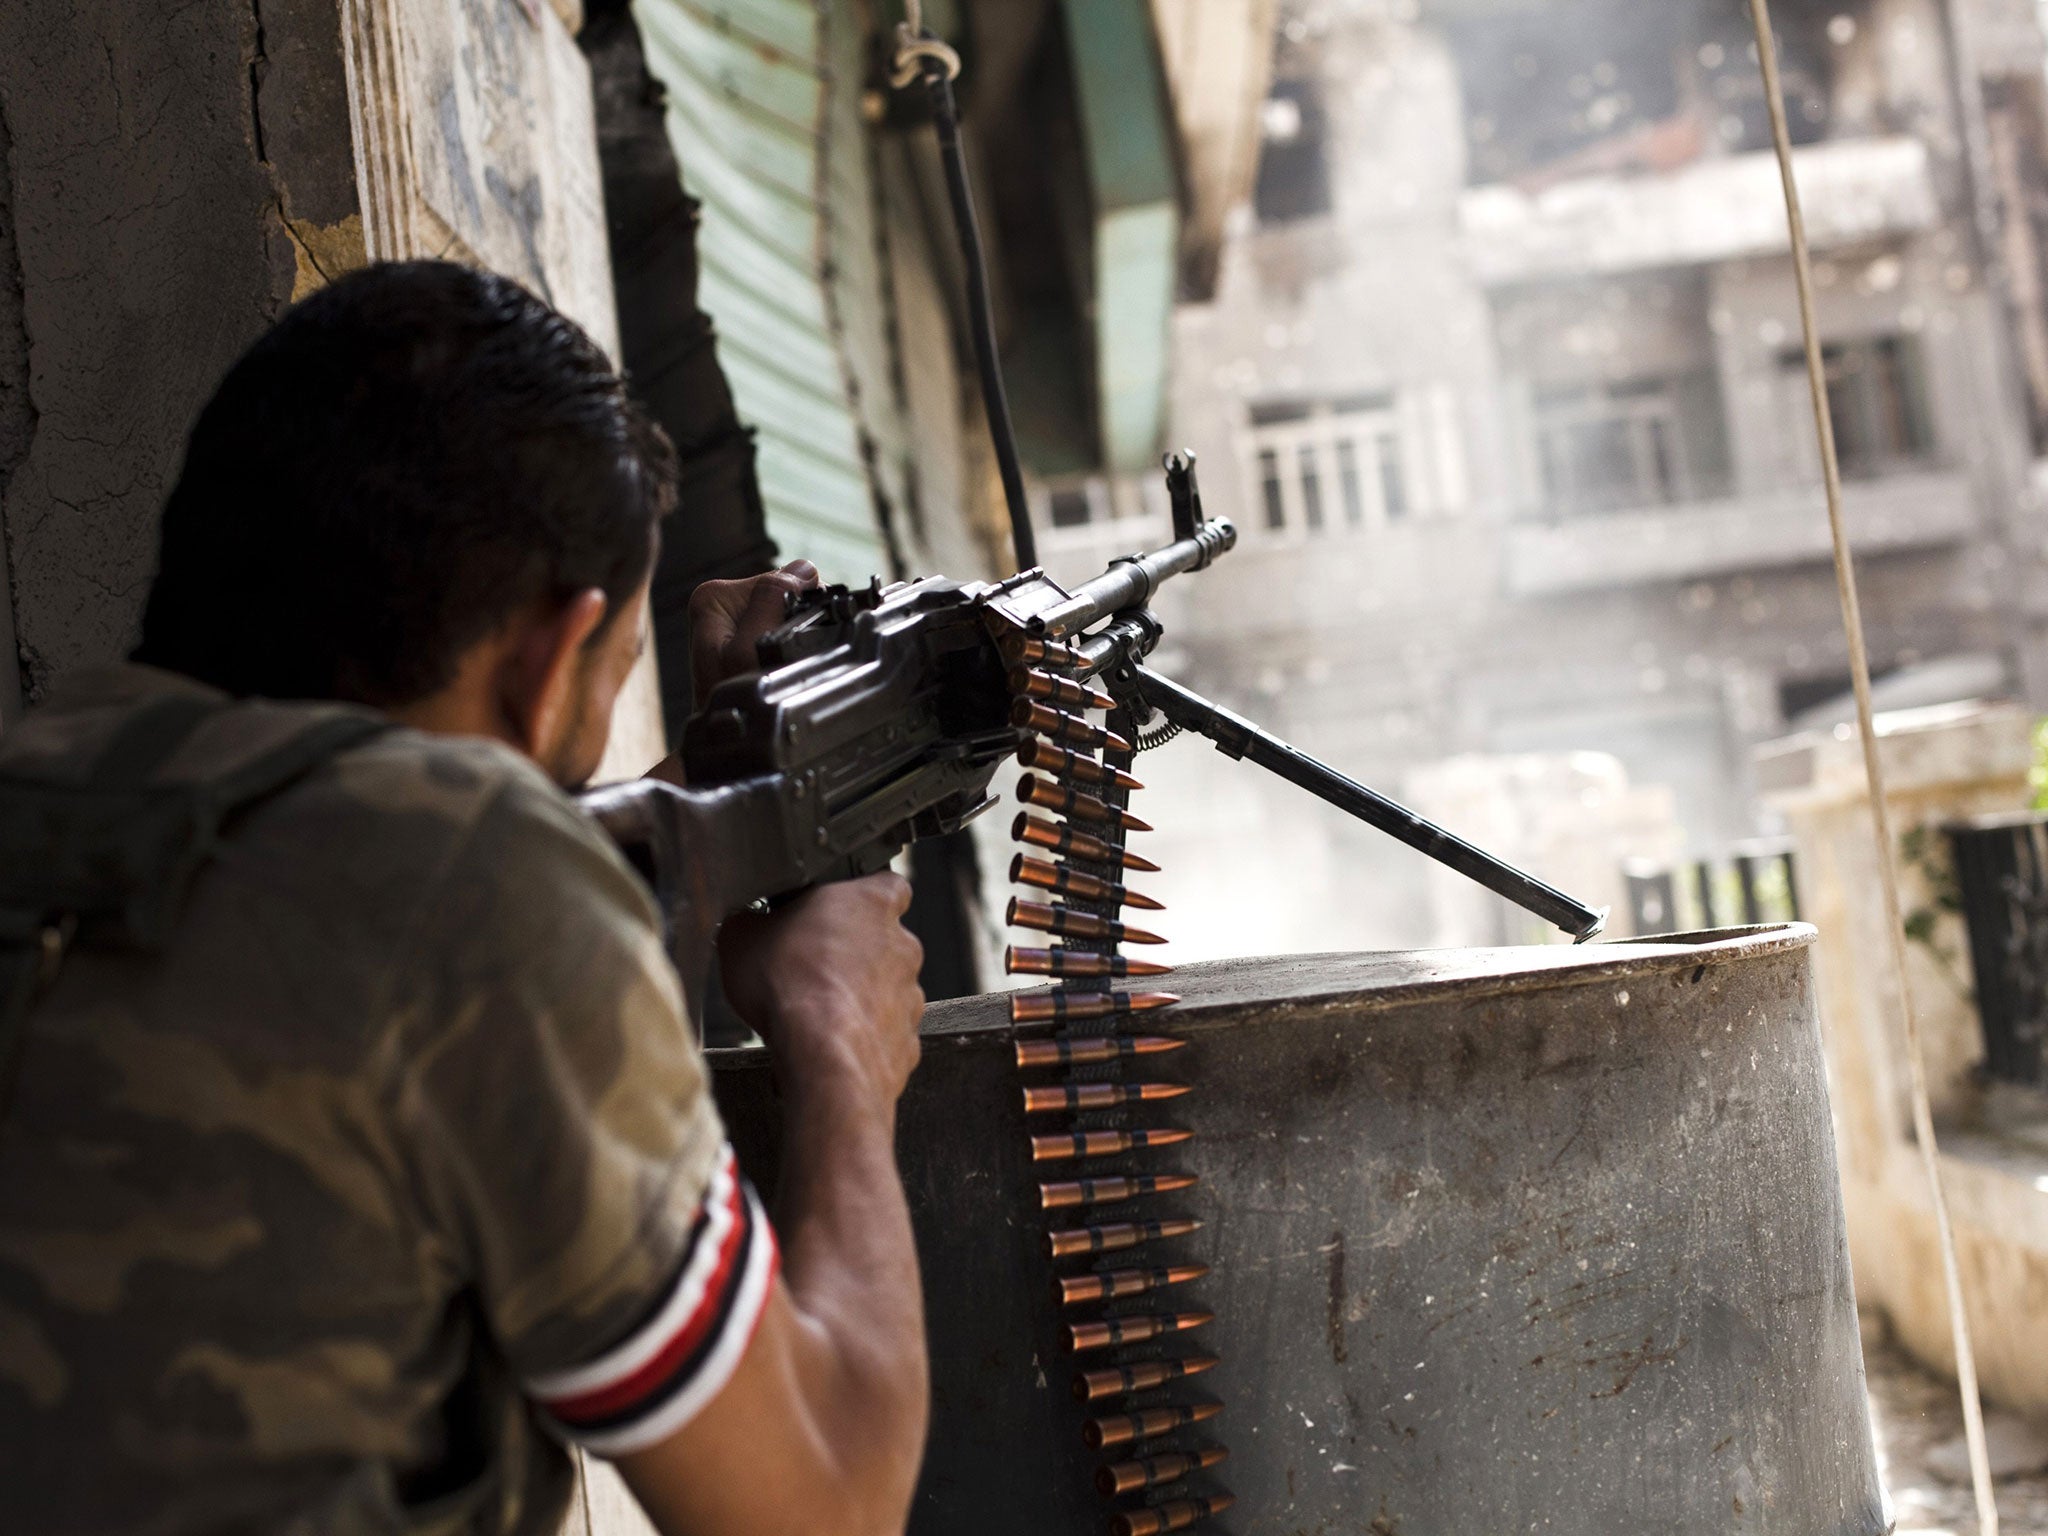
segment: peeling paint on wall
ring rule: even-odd
[[[290,298],[295,302],[337,278],[367,264],[361,215],[356,213],[333,225],[322,225],[309,220],[280,219],[295,255],[295,277]]]

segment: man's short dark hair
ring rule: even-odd
[[[462,654],[529,603],[597,587],[611,600],[608,620],[650,572],[658,523],[675,501],[675,455],[666,437],[632,400],[602,352],[581,329],[513,281],[446,262],[380,264],[343,278],[296,306],[234,365],[198,419],[164,515],[159,562],[135,658],[249,696],[346,699],[390,708],[414,702],[448,683]]]

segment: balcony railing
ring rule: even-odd
[[[1721,856],[1691,860],[1669,867],[1631,865],[1624,869],[1633,934],[1650,935],[1771,922],[1799,920],[1793,847],[1787,842],[1753,842],[1735,846]]]
[[[1706,264],[1788,251],[1789,243],[1775,159],[1767,153],[1705,158],[1669,173],[1582,177],[1533,192],[1505,184],[1474,188],[1461,198],[1460,219],[1471,269],[1488,286]],[[1821,143],[1795,150],[1795,163],[1811,244],[1820,250],[1924,231],[1941,217],[1925,144],[1912,137],[1889,137]]]
[[[1738,571],[1823,561],[1829,557],[1830,539],[1823,499],[1818,489],[1797,489],[1724,500],[1578,516],[1552,523],[1516,523],[1508,529],[1507,588],[1513,593],[1532,596],[1697,578]],[[1936,471],[1901,474],[1845,487],[1845,508],[1855,550],[1868,553],[1939,547],[1966,539],[1976,528],[1976,513],[1967,478],[1959,472]]]

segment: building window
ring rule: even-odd
[[[1933,462],[1937,447],[1929,413],[1917,337],[1898,335],[1823,344],[1823,360],[1840,469],[1845,478],[1865,479]],[[1804,397],[1805,359],[1803,351],[1790,348],[1779,357],[1792,393]]]
[[[1664,171],[1701,153],[1769,152],[1772,139],[1745,6],[1724,4],[1677,7],[1634,0],[1575,0],[1572,5],[1443,4],[1434,9],[1459,71],[1472,184]],[[1828,34],[1852,13],[1875,17],[1868,2],[1801,0],[1775,7],[1786,112],[1795,145],[1828,137],[1837,70],[1848,51]]]
[[[1254,191],[1254,206],[1260,222],[1268,224],[1287,223],[1328,213],[1331,205],[1326,148],[1326,121],[1317,81],[1309,78],[1275,80],[1261,111],[1262,146]]]
[[[1065,478],[1034,492],[1036,503],[1034,511],[1038,523],[1056,540],[1063,535],[1073,535],[1066,542],[1093,546],[1091,530],[1100,530],[1128,515],[1142,514],[1144,507],[1119,503],[1118,487],[1107,477],[1092,476]]]
[[[1286,526],[1285,493],[1281,475],[1279,453],[1272,449],[1262,449],[1259,453],[1260,476],[1266,524],[1269,529],[1278,530]]]
[[[1083,526],[1090,522],[1092,510],[1089,496],[1084,488],[1067,488],[1053,490],[1050,496],[1050,521],[1054,528],[1065,528]]]
[[[1316,450],[1313,444],[1303,443],[1298,450],[1299,472],[1305,523],[1309,532],[1320,532],[1324,526],[1321,478],[1317,467]]]
[[[1456,425],[1449,417],[1447,391],[1444,400],[1424,400],[1411,411],[1397,410],[1391,394],[1352,396],[1325,402],[1269,401],[1250,405],[1250,463],[1258,508],[1267,531],[1317,537],[1377,527],[1406,518],[1424,499],[1410,480],[1410,464],[1430,462],[1430,454],[1455,451]],[[1439,486],[1462,485],[1461,478],[1438,468]],[[1451,501],[1440,489],[1433,498],[1438,510],[1456,510]]]
[[[1365,504],[1359,468],[1359,458],[1355,442],[1349,438],[1339,440],[1336,449],[1339,481],[1346,525],[1355,529],[1363,526],[1365,521]]]
[[[1659,379],[1597,384],[1541,391],[1535,397],[1536,435],[1547,508],[1554,514],[1569,515],[1669,505],[1693,495],[1680,444],[1678,392],[1672,381]]]
[[[1381,432],[1374,439],[1380,477],[1380,485],[1383,511],[1388,520],[1398,520],[1407,514],[1409,501],[1406,477],[1403,469],[1400,439],[1394,432]]]

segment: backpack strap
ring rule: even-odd
[[[138,787],[157,771],[202,722],[229,706],[219,698],[201,695],[181,694],[152,701],[135,710],[123,721],[87,768],[85,782],[111,789]]]
[[[330,714],[311,722],[263,755],[209,784],[217,827],[276,794],[335,756],[394,727],[390,721],[367,713]]]
[[[152,777],[201,724],[232,706],[232,701],[182,695],[148,703],[121,725],[78,782],[0,774],[0,1112],[4,1112],[30,1004],[51,981],[74,939],[150,952],[168,944],[195,878],[217,853],[226,823],[285,789],[337,754],[391,727],[383,718],[351,712],[319,715],[249,762],[215,779],[186,783],[155,783]]]
[[[11,1102],[16,1067],[30,1004],[55,973],[63,952],[65,937],[62,928],[47,924],[30,925],[13,921],[14,914],[0,912],[0,1116]]]

